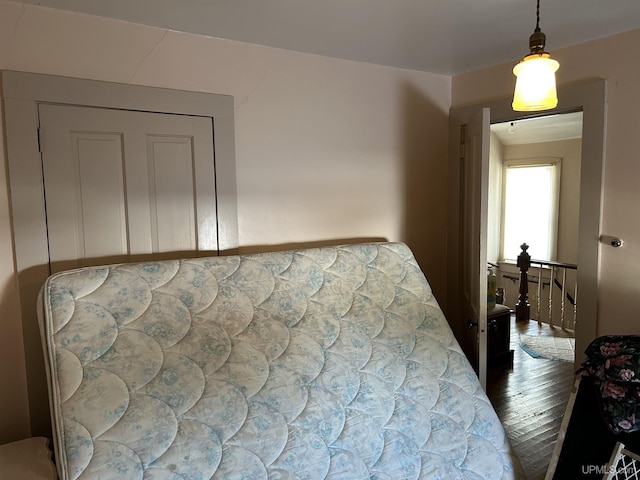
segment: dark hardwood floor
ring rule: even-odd
[[[528,480],[543,480],[552,454],[565,410],[574,383],[574,364],[557,360],[537,359],[530,356],[519,346],[519,334],[536,335],[572,336],[559,328],[551,329],[546,323],[539,327],[537,321],[517,322],[512,314],[511,321],[511,343],[510,348],[514,350],[514,360],[512,369],[507,366],[492,368],[488,371],[487,393],[495,408],[514,449],[520,458]]]

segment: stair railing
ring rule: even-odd
[[[528,270],[532,264],[539,266],[538,271],[535,319],[541,324],[541,306],[542,290],[546,284],[543,280],[543,270],[549,270],[548,318],[550,327],[554,327],[554,317],[553,313],[554,303],[554,285],[561,289],[560,312],[560,327],[564,330],[574,331],[577,318],[577,283],[572,296],[567,291],[567,270],[577,270],[577,265],[561,262],[532,259],[527,252],[528,246],[525,242],[521,247],[522,251],[518,257],[517,264],[520,270],[520,281],[518,302],[516,304],[516,319],[529,321],[530,317],[530,305],[528,299]],[[568,325],[567,318],[567,300],[572,306],[572,317]],[[557,280],[558,270],[562,275],[562,281]]]

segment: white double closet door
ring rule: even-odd
[[[82,266],[161,257],[163,253],[191,255],[195,252],[211,251],[215,255],[218,249],[213,129],[212,118],[194,116],[63,105],[39,104],[39,114],[48,237],[51,272]]]

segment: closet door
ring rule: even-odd
[[[85,265],[118,262],[159,257],[169,252],[187,255],[196,252],[218,251],[212,121],[206,117],[63,105],[39,104],[41,150],[42,154],[49,251],[52,272]]]

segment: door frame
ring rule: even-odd
[[[31,429],[32,435],[49,436],[51,427],[47,405],[47,384],[36,310],[36,300],[41,286],[49,275],[49,263],[43,183],[38,131],[38,103],[51,103],[209,117],[213,120],[219,252],[236,253],[238,249],[238,231],[234,123],[234,100],[232,96],[106,82],[65,77],[10,71],[1,71],[1,82],[12,217],[15,266],[17,274],[22,318]]]
[[[447,256],[448,273],[447,284],[447,315],[457,338],[461,338],[465,327],[460,308],[461,283],[460,268],[460,171],[459,164],[460,148],[459,144],[461,126],[469,123],[475,112],[484,107],[491,108],[491,124],[583,110],[583,120],[579,215],[577,284],[579,300],[576,325],[576,352],[582,352],[597,335],[598,317],[598,287],[600,272],[600,238],[602,215],[602,186],[604,175],[607,97],[607,82],[604,78],[591,81],[557,88],[559,103],[555,109],[530,113],[514,112],[511,107],[511,98],[503,98],[469,106],[451,109],[449,119],[450,132],[449,147],[449,192],[448,196],[449,212],[448,232],[449,244]],[[582,360],[576,355],[576,364]]]
[[[459,303],[464,320],[467,326],[467,334],[461,338],[461,345],[477,373],[482,388],[486,390],[488,357],[487,356],[488,341],[487,288],[487,232],[489,173],[490,108],[477,109],[470,121],[461,132],[461,145],[465,146],[458,163],[461,169],[460,187],[461,213],[460,257],[462,261],[460,272],[461,297]]]

